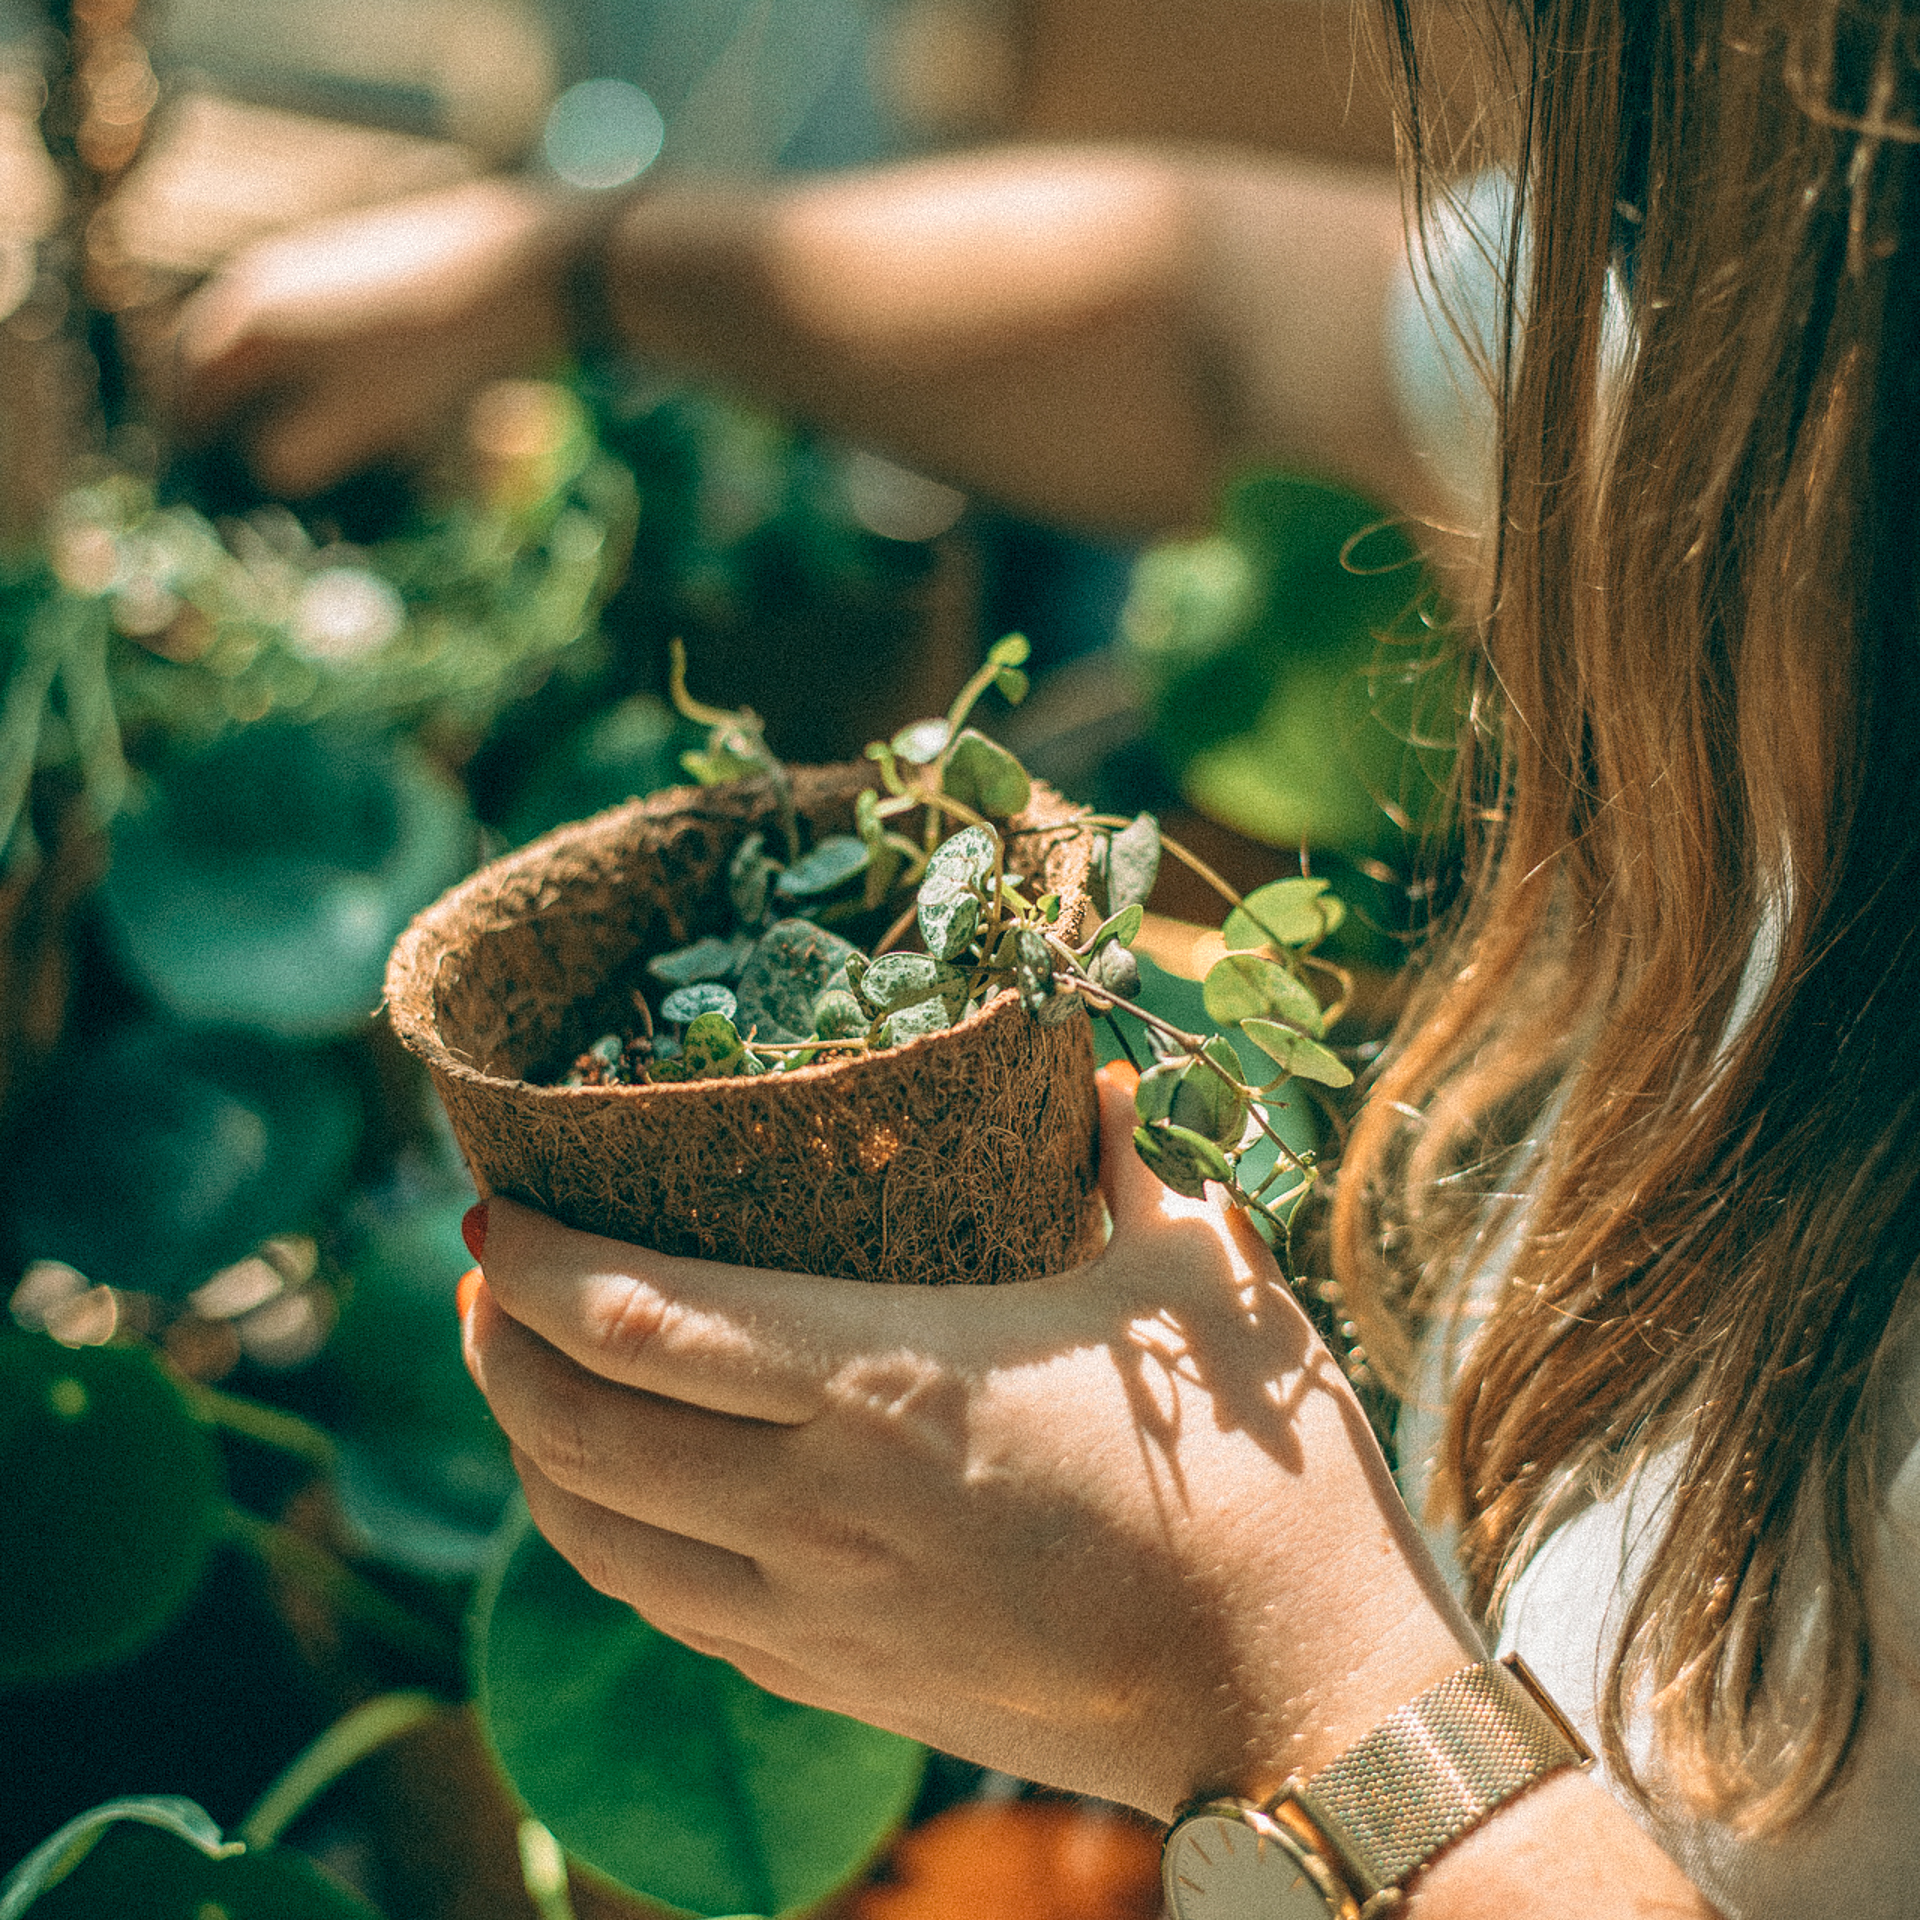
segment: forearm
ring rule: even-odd
[[[1389,400],[1380,310],[1402,249],[1398,191],[1390,177],[1272,162],[1232,164],[1117,151],[1031,150],[975,156],[823,180],[771,195],[682,188],[639,199],[613,233],[608,265],[609,305],[635,352],[812,419],[990,497],[1054,520],[1132,531],[1203,522],[1224,477],[1262,461],[1321,473],[1417,514],[1428,505]]]
[[[1497,1812],[1490,1820],[1442,1854],[1413,1885],[1405,1920],[1516,1920],[1516,1916],[1580,1915],[1582,1920],[1712,1920],[1715,1910],[1618,1802],[1591,1778],[1569,1773],[1552,1777]]]

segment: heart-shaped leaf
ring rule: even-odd
[[[947,745],[950,733],[947,721],[942,718],[925,720],[911,724],[894,735],[890,743],[893,753],[901,760],[913,765],[926,765],[935,760]]]
[[[994,870],[998,843],[992,831],[984,826],[969,825],[944,840],[936,849],[929,862],[926,875],[927,880],[973,888],[984,893],[990,884]]]
[[[731,1021],[738,1005],[735,993],[715,980],[679,988],[665,996],[661,1004],[661,1019],[676,1025],[687,1025],[704,1014],[717,1013]]]
[[[825,837],[807,854],[787,868],[775,882],[775,891],[784,898],[816,898],[830,894],[864,870],[869,860],[869,849],[861,839],[843,834]]]
[[[982,902],[970,888],[947,878],[928,876],[918,894],[917,921],[921,935],[930,955],[944,961],[957,959],[978,933]]]
[[[1321,1009],[1308,988],[1289,968],[1258,953],[1225,954],[1209,971],[1204,986],[1204,1004],[1210,1017],[1225,1027],[1250,1018],[1282,1021],[1296,1025],[1317,1038],[1325,1031]]]
[[[647,962],[647,974],[656,981],[671,988],[686,987],[710,981],[729,981],[736,976],[752,951],[754,943],[750,937],[737,935],[731,938],[705,937],[686,947],[655,956]]]
[[[784,1914],[812,1907],[855,1876],[909,1811],[924,1767],[924,1750],[902,1738],[763,1692],[725,1662],[695,1653],[650,1627],[630,1608],[593,1590],[522,1520],[503,1535],[501,1557],[476,1609],[476,1656],[482,1716],[496,1753],[524,1802],[574,1856],[653,1901],[697,1915]]]
[[[1174,1191],[1191,1198],[1204,1198],[1207,1181],[1225,1184],[1233,1178],[1231,1168],[1220,1148],[1211,1139],[1165,1122],[1134,1129],[1134,1142],[1140,1157],[1161,1182]]]
[[[879,1043],[884,1047],[903,1045],[910,1040],[946,1030],[953,1024],[954,1017],[944,1002],[936,997],[918,1003],[888,1015],[881,1028]]]
[[[1269,943],[1286,947],[1309,947],[1334,931],[1346,917],[1343,903],[1327,891],[1329,883],[1322,877],[1289,878],[1257,889],[1228,915],[1223,931],[1223,940],[1229,949],[1256,948]]]
[[[715,1009],[698,1013],[687,1027],[680,1058],[683,1079],[734,1078],[748,1070],[746,1051],[739,1033],[727,1015]]]
[[[734,1017],[741,1031],[751,1031],[759,1041],[792,1045],[813,1033],[814,1005],[831,980],[858,955],[851,943],[810,921],[790,918],[777,922],[762,935],[742,970],[735,989],[738,1004]]]
[[[1155,817],[1142,812],[1129,826],[1112,836],[1108,844],[1106,880],[1109,913],[1117,914],[1132,905],[1145,906],[1155,885],[1161,858],[1161,840]]]
[[[1249,1019],[1242,1022],[1243,1032],[1288,1073],[1333,1088],[1343,1088],[1353,1084],[1353,1072],[1326,1047],[1292,1029],[1261,1019]]]
[[[1208,1041],[1204,1059],[1194,1059],[1182,1071],[1171,1097],[1167,1116],[1175,1126],[1200,1134],[1224,1147],[1236,1146],[1245,1130],[1249,1112],[1249,1100],[1241,1085],[1241,1068],[1237,1053],[1222,1035]]]
[[[1031,779],[1014,755],[975,729],[964,729],[950,746],[942,773],[942,789],[960,803],[982,814],[1005,819],[1026,807],[1031,795]]]

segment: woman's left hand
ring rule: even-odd
[[[1352,1395],[1245,1218],[1163,1189],[1133,1153],[1130,1078],[1103,1073],[1103,1183],[1115,1231],[1097,1259],[1053,1280],[1001,1288],[879,1286],[691,1262],[572,1231],[501,1199],[490,1203],[481,1286],[465,1319],[468,1361],[510,1439],[536,1523],[592,1584],[778,1693],[841,1711],[1003,1770],[1166,1814],[1202,1788],[1262,1793],[1334,1756],[1385,1714],[1478,1651],[1425,1554]]]

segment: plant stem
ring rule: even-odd
[[[1238,1081],[1206,1053],[1206,1038],[1184,1031],[1094,982],[1079,966],[1077,956],[1059,940],[1048,936],[1057,953],[1068,961],[1068,971],[1082,993],[1096,999],[1110,1013],[1120,1009],[1185,1052],[1204,1062],[1227,1084],[1250,1092],[1243,1082]],[[1256,1125],[1288,1163],[1305,1175],[1309,1166],[1269,1124],[1257,1101],[1250,1107]]]
[[[337,1464],[337,1448],[333,1438],[317,1425],[285,1411],[196,1382],[181,1380],[180,1385],[194,1414],[200,1422],[306,1461],[321,1473],[331,1472]]]
[[[1104,1010],[1103,1017],[1130,1064],[1138,1075],[1142,1070],[1140,1064],[1112,1007]]]
[[[458,1651],[451,1634],[408,1610],[324,1548],[291,1529],[229,1505],[224,1519],[228,1538],[252,1551],[271,1573],[302,1589],[334,1612],[343,1621],[359,1627],[401,1653],[450,1669],[458,1666]]]
[[[1160,833],[1160,844],[1164,850],[1171,853],[1217,892],[1233,909],[1243,906],[1243,897],[1210,865],[1173,837]],[[1076,824],[1118,830],[1131,826],[1133,822],[1121,816],[1093,815]]]
[[[289,1764],[236,1829],[236,1836],[250,1849],[266,1849],[333,1782],[379,1748],[419,1726],[442,1710],[442,1703],[425,1691],[408,1690],[382,1695],[353,1709],[325,1730]]]

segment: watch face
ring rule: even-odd
[[[1169,1837],[1163,1856],[1163,1877],[1171,1920],[1330,1920],[1343,1904],[1325,1889],[1326,1871],[1291,1834],[1256,1812],[1223,1808],[1203,1810],[1181,1822]]]

